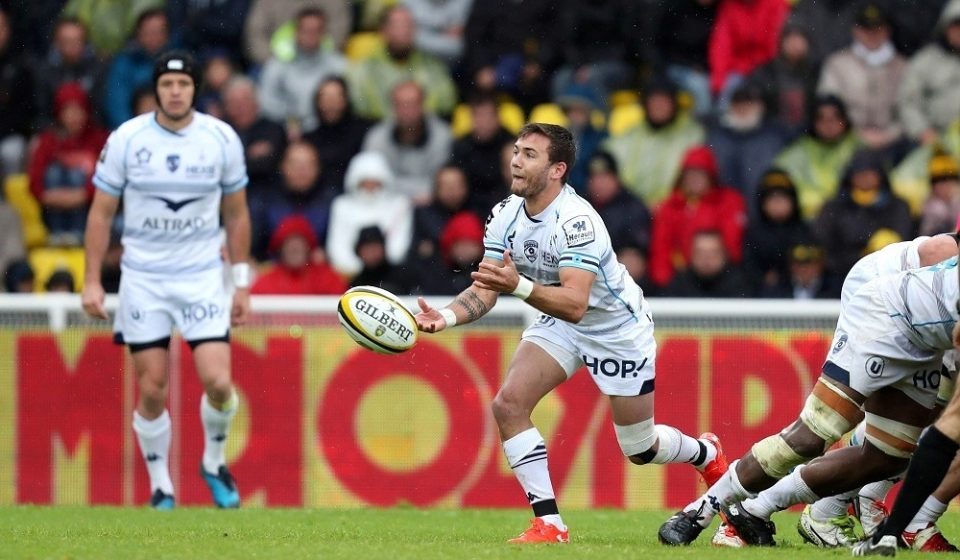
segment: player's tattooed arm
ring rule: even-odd
[[[496,302],[497,294],[484,289],[481,293],[477,293],[476,288],[470,287],[459,294],[448,307],[453,308],[458,307],[462,312],[456,314],[463,320],[457,321],[462,323],[471,322],[478,320],[490,310]]]

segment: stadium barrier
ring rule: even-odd
[[[229,442],[228,457],[246,505],[326,507],[403,504],[455,507],[522,507],[526,500],[504,461],[489,406],[525,325],[536,317],[534,309],[507,297],[481,322],[436,335],[422,335],[415,349],[399,356],[383,356],[361,349],[338,327],[335,298],[254,297],[252,324],[233,332],[234,378],[243,402]],[[131,363],[123,349],[113,344],[108,324],[84,317],[77,296],[51,294],[31,296],[0,295],[0,504],[143,504],[150,490],[130,423],[135,394]],[[650,301],[657,327],[657,419],[694,435],[709,429],[719,434],[730,457],[740,456],[755,440],[778,431],[794,419],[818,374],[830,342],[839,307],[837,302],[654,299]],[[583,369],[542,402],[533,418],[547,439],[553,480],[564,508],[675,508],[688,502],[700,488],[693,469],[685,465],[633,467],[622,457],[612,429],[607,403]],[[171,468],[180,504],[209,504],[209,496],[198,475],[203,439],[198,413],[201,391],[187,345],[176,338],[171,352],[170,410],[174,428]],[[621,363],[597,363],[596,375],[621,375]],[[439,306],[450,298],[431,298]]]

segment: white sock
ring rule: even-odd
[[[147,420],[134,410],[133,417],[133,429],[136,434],[139,445],[146,464],[151,486],[151,493],[158,489],[169,495],[174,495],[174,490],[169,471],[169,452],[171,441],[171,421],[168,411],[164,410],[160,416],[153,420]]]
[[[793,505],[800,503],[814,503],[820,498],[814,494],[803,480],[800,474],[803,467],[799,466],[788,475],[769,488],[759,493],[755,498],[743,501],[743,507],[748,513],[765,520],[769,520],[772,514],[786,509]]]
[[[548,470],[547,453],[544,440],[539,431],[535,427],[524,431],[503,442],[503,449],[507,460],[527,497],[536,516],[562,530],[567,530],[559,514],[552,484]]]
[[[200,407],[200,414],[204,432],[205,440],[204,450],[202,458],[202,464],[205,471],[212,474],[217,474],[220,466],[226,464],[225,453],[226,441],[231,422],[237,411],[238,405],[238,398],[235,390],[232,395],[224,404],[224,410],[218,410],[209,404],[207,394],[202,395]]]
[[[656,425],[655,430],[658,437],[658,451],[650,463],[655,464],[686,463],[693,464],[698,469],[702,468],[716,457],[716,449],[710,442],[696,439],[686,435],[676,428],[666,425]]]
[[[811,508],[811,516],[814,520],[821,521],[826,521],[835,518],[847,515],[851,499],[857,497],[860,492],[855,490],[823,498],[815,502]]]
[[[907,532],[916,532],[925,528],[930,524],[935,524],[945,512],[948,506],[932,495],[926,499],[926,500],[919,511],[905,530]]]
[[[720,512],[720,507],[743,500],[751,496],[750,492],[743,488],[736,473],[737,460],[731,463],[726,473],[702,496],[684,508],[684,511],[698,511],[698,523],[704,527],[708,526],[716,514]]]
[[[859,493],[859,497],[881,502],[886,500],[887,495],[892,487],[899,479],[893,479],[891,480],[885,480],[874,482],[864,486]]]

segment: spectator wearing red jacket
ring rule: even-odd
[[[80,84],[71,82],[58,87],[54,101],[55,124],[40,134],[29,168],[30,189],[43,208],[44,220],[50,233],[49,240],[50,245],[79,245],[82,239],[88,205],[93,193],[92,176],[98,156],[108,137],[108,132],[94,124],[91,119],[91,107],[88,95]]]
[[[707,146],[698,146],[688,150],[684,157],[679,178],[672,193],[660,205],[653,215],[650,256],[650,277],[657,286],[663,287],[669,283],[677,271],[687,269],[693,237],[699,232],[705,230],[716,230],[721,234],[729,259],[734,263],[740,263],[742,258],[742,243],[746,219],[746,207],[742,196],[734,189],[718,185],[718,165],[712,152]]]
[[[711,91],[720,97],[721,106],[725,105],[725,99],[747,75],[760,66],[776,58],[781,29],[789,13],[787,0],[722,0],[718,9],[714,27],[708,46]]]
[[[311,256],[317,245],[317,239],[312,226],[304,216],[292,215],[282,220],[270,239],[269,251],[277,257],[277,263],[268,271],[259,277],[252,287],[251,293],[258,294],[293,295],[340,295],[346,290],[346,283],[328,264],[311,262]]]

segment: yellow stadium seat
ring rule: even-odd
[[[638,93],[631,89],[625,89],[621,90],[617,90],[611,93],[609,99],[608,103],[611,109],[626,105],[636,104],[640,102],[640,98]]]
[[[511,102],[501,102],[498,111],[499,117],[499,121],[506,130],[514,134],[519,132],[525,122],[525,116],[521,107],[515,103]]]
[[[516,135],[525,123],[523,110],[515,103],[508,101],[500,103],[498,109],[498,118],[501,125],[508,131]],[[459,138],[464,136],[469,133],[472,128],[472,118],[470,110],[470,105],[466,103],[460,103],[455,108],[452,115],[451,124],[451,129],[455,138]]]
[[[47,231],[43,221],[40,205],[29,189],[29,177],[25,174],[10,174],[4,182],[4,197],[18,215],[21,221],[25,246],[29,249],[42,246],[46,243]]]
[[[52,274],[57,270],[66,269],[73,275],[76,291],[82,290],[84,273],[84,250],[80,248],[39,248],[30,251],[28,260],[35,273],[35,291],[42,291],[45,284]]]
[[[351,35],[347,40],[344,50],[346,57],[353,62],[359,62],[371,56],[383,44],[381,36],[378,32],[359,32]]]
[[[529,116],[528,122],[536,122],[549,124],[553,124],[561,126],[568,126],[568,119],[559,105],[552,103],[545,103],[533,107]]]
[[[639,103],[615,107],[611,112],[608,121],[607,127],[608,133],[612,136],[617,136],[623,134],[632,128],[643,122],[644,116],[644,111]]]
[[[454,109],[451,119],[451,132],[456,139],[464,136],[472,130],[472,119],[469,105],[465,103],[459,103]]]

